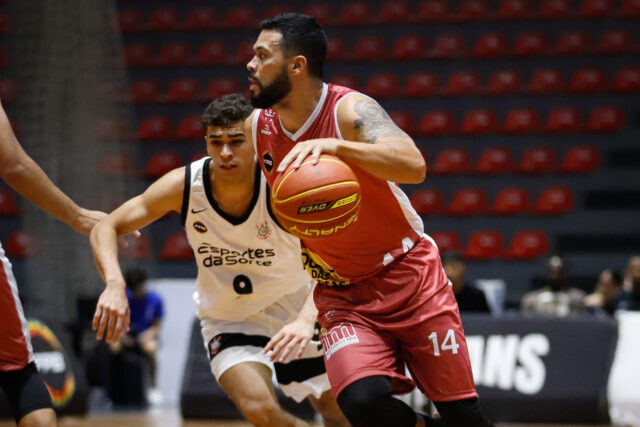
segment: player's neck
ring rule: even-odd
[[[283,127],[288,131],[292,133],[296,132],[304,125],[315,109],[322,95],[323,87],[323,82],[319,79],[308,79],[300,84],[298,87],[294,87],[286,98],[276,106],[274,106],[274,110],[278,113]]]
[[[243,216],[249,207],[253,198],[255,182],[255,168],[251,168],[250,172],[232,181],[221,179],[213,179],[211,188],[213,197],[220,208],[226,213],[233,216]]]

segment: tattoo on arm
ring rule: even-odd
[[[355,103],[354,110],[361,118],[354,121],[354,125],[358,130],[365,141],[369,143],[375,143],[379,138],[388,137],[404,137],[408,138],[410,137],[394,123],[384,109],[374,101],[370,99],[363,99]]]

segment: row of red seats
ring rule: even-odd
[[[624,111],[619,106],[603,106],[592,109],[587,121],[583,122],[580,111],[576,108],[570,107],[556,107],[549,112],[546,121],[541,121],[539,112],[529,108],[517,108],[508,111],[502,123],[498,123],[496,112],[490,109],[475,109],[466,113],[460,125],[456,124],[451,111],[443,110],[434,110],[423,114],[418,125],[414,127],[412,111],[390,111],[390,116],[398,126],[411,135],[424,136],[447,135],[458,134],[469,135],[501,133],[514,135],[540,132],[553,133],[571,133],[580,132],[603,133],[616,132],[623,128],[625,123]]]
[[[147,162],[141,174],[143,178],[156,179],[168,172],[185,164],[182,159],[182,157],[178,152],[172,151],[158,151],[153,154]],[[98,172],[103,175],[110,176],[134,176],[139,171],[135,167],[131,156],[127,153],[115,153],[107,155],[100,159],[98,167]],[[204,151],[191,156],[190,162],[198,160],[207,155]],[[204,140],[202,143],[204,149]]]
[[[466,22],[496,20],[565,19],[580,18],[587,19],[612,17],[633,18],[640,17],[640,0],[623,0],[619,8],[615,6],[613,0],[581,0],[579,8],[573,9],[571,0],[542,0],[536,10],[532,7],[529,0],[502,0],[497,10],[492,11],[487,0],[463,0],[455,11],[451,6],[451,2],[444,0],[425,0],[415,7],[409,2],[401,0],[385,1],[376,13],[369,3],[356,1],[343,3],[338,10],[328,3],[311,3],[300,11],[312,16],[323,25],[359,26],[363,25],[448,22],[453,21]],[[213,30],[225,28],[237,29],[256,28],[260,19],[284,12],[296,11],[291,6],[277,4],[266,8],[261,15],[252,5],[234,6],[221,15],[214,7],[200,7],[189,10],[183,20],[177,9],[172,7],[161,7],[152,12],[148,19],[144,19],[139,11],[135,9],[121,10],[118,15],[119,27],[124,31],[148,31]]]
[[[474,232],[468,239],[466,246],[462,246],[459,233],[448,230],[429,233],[436,242],[441,253],[452,251],[461,252],[466,259],[485,260],[500,258],[518,260],[534,259],[549,253],[549,244],[546,234],[540,230],[523,230],[515,233],[508,246],[505,247],[505,239],[499,231],[493,230],[483,230]]]
[[[505,147],[488,147],[480,155],[476,163],[472,165],[468,151],[463,148],[446,148],[437,155],[434,162],[429,162],[429,172],[433,174],[482,174],[486,175],[511,173],[528,174],[573,173],[588,173],[600,168],[600,154],[595,147],[586,145],[577,145],[569,148],[559,163],[555,150],[549,147],[537,146],[526,149],[523,153],[520,161],[516,163],[513,159],[511,150]]]
[[[574,196],[570,188],[560,186],[546,188],[541,192],[536,201],[532,203],[529,191],[522,187],[506,187],[499,191],[491,205],[488,201],[486,192],[478,188],[467,188],[459,190],[453,195],[449,204],[445,203],[442,191],[432,189],[419,189],[412,193],[410,199],[413,206],[421,216],[434,215],[449,215],[453,216],[486,214],[491,215],[518,215],[522,214],[543,215],[557,215],[566,213],[572,210],[574,206]]]

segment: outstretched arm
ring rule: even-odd
[[[315,139],[297,143],[277,167],[279,172],[285,170],[290,163],[297,167],[310,153],[317,162],[321,153],[337,155],[346,162],[359,167],[379,178],[400,183],[420,183],[426,178],[426,164],[414,141],[392,121],[384,109],[374,100],[361,94],[349,95],[339,106],[337,114],[340,130],[345,140],[334,138]]]
[[[83,209],[74,202],[57,187],[48,177],[45,173],[23,149],[16,138],[2,105],[0,103],[0,177],[13,188],[37,206],[53,216],[69,225],[78,232],[87,235],[98,221],[106,215],[102,212]]]
[[[92,328],[97,331],[97,339],[102,339],[106,330],[107,342],[111,343],[116,341],[123,330],[128,329],[129,321],[129,309],[125,291],[125,281],[117,257],[117,238],[143,227],[172,211],[181,212],[185,167],[173,170],[154,183],[142,194],[131,199],[108,215],[94,227],[90,235],[90,240],[96,266],[106,286],[105,290],[100,296],[93,319]]]

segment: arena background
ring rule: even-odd
[[[492,298],[494,312],[518,318],[519,299],[543,277],[548,254],[560,253],[568,260],[575,285],[591,293],[601,270],[609,267],[623,271],[630,256],[639,253],[640,166],[640,97],[640,3],[636,0],[431,0],[348,2],[329,1],[260,3],[248,1],[54,0],[0,0],[0,97],[25,148],[61,188],[84,206],[108,211],[142,190],[160,175],[205,153],[198,118],[208,101],[223,93],[246,90],[246,65],[260,18],[285,10],[310,12],[324,24],[330,41],[324,79],[358,89],[378,99],[400,126],[412,135],[428,160],[428,178],[423,184],[404,187],[442,251],[457,250],[467,256],[467,279],[478,280]],[[13,265],[27,317],[45,320],[68,338],[66,351],[76,360],[80,377],[97,346],[89,329],[90,316],[101,287],[86,240],[29,204],[4,184],[0,184],[0,238]],[[122,252],[123,266],[143,266],[154,280],[193,279],[196,270],[177,215],[169,215],[143,231],[144,236]],[[173,336],[189,336],[193,309],[187,302],[178,307],[180,322],[165,322],[163,352],[170,350]],[[183,378],[174,366],[161,372],[162,378]],[[178,400],[166,399],[165,410],[178,410]],[[188,297],[187,285],[176,292]],[[186,342],[175,351],[186,353]]]

